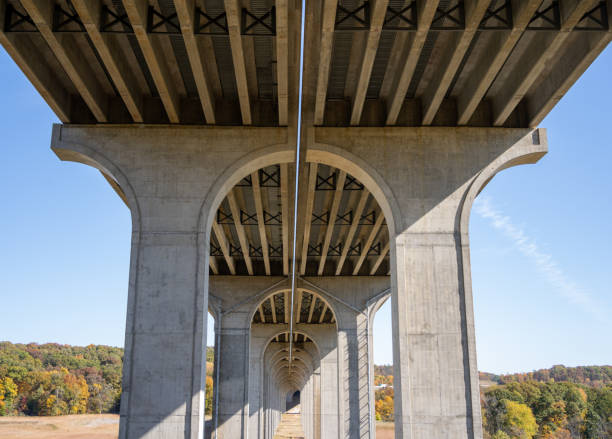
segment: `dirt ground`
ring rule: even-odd
[[[376,439],[394,439],[394,424],[391,422],[380,422],[380,421],[376,423]]]
[[[74,415],[70,416],[46,417],[0,417],[0,439],[27,439],[31,438],[42,439],[116,439],[118,434],[119,415]],[[392,439],[394,431],[392,423],[377,422],[377,439]]]
[[[0,417],[0,439],[25,439],[29,438],[44,439],[113,439],[118,437],[119,415],[73,415],[69,416],[45,417]]]

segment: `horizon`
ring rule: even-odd
[[[612,67],[612,48],[606,49],[540,125],[548,129],[549,153],[536,165],[516,167],[495,177],[478,198],[469,221],[478,364],[478,369],[499,375],[544,369],[561,364],[569,367],[612,364],[612,321],[608,316],[612,309],[610,260],[612,211],[610,200],[612,184],[607,164],[612,160],[612,143],[608,128],[611,118],[612,87],[605,87]],[[59,121],[6,53],[0,48],[1,93],[12,106],[5,105],[0,112],[4,134],[0,197],[6,213],[0,217],[0,275],[4,280],[1,294],[6,312],[0,323],[0,337],[15,343],[46,337],[52,343],[76,345],[101,344],[123,348],[130,253],[131,221],[129,211],[96,169],[78,164],[61,162],[49,148],[51,124]],[[392,364],[390,306],[388,301],[377,314],[374,324],[374,361],[376,365]],[[209,319],[208,344],[214,337]]]

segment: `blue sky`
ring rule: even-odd
[[[612,159],[612,88],[610,84],[612,49],[608,48],[540,125],[548,129],[549,153],[537,165],[512,168],[495,177],[478,199],[470,223],[472,272],[479,370],[497,373],[527,371],[559,364],[568,365],[612,364],[612,255],[612,180],[610,170]],[[60,162],[49,148],[51,125],[58,120],[5,52],[0,47],[0,131],[0,201],[2,208],[0,218],[0,339],[15,342],[55,342],[82,345],[93,343],[123,346],[126,306],[131,225],[129,212],[98,172],[84,165]],[[376,364],[392,363],[389,304],[377,313],[374,328]]]

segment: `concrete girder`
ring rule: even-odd
[[[245,50],[241,34],[240,17],[240,8],[238,0],[224,0],[230,39],[231,48],[236,82],[243,125],[252,125],[252,118],[249,85],[245,55]]]
[[[201,53],[201,48],[196,37],[194,28],[195,0],[174,0],[175,9],[180,22],[181,32],[186,48],[187,54],[197,89],[204,116],[208,124],[215,124],[216,120],[215,114],[214,97],[210,83],[208,79]]]
[[[324,117],[328,84],[330,72],[333,46],[333,37],[335,28],[336,12],[338,0],[323,0],[324,4],[321,12],[322,16],[322,22],[320,42],[321,42],[317,76],[315,101],[314,116],[314,125],[322,125],[324,121]]]
[[[359,73],[358,80],[354,96],[350,122],[351,125],[360,125],[361,117],[373,66],[384,21],[387,11],[389,0],[376,0],[373,5],[370,22],[370,28],[368,32],[367,40]]]

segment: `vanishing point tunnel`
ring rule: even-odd
[[[120,439],[199,439],[205,437],[204,420],[205,351],[208,312],[215,316],[215,390],[211,434],[218,439],[272,438],[298,396],[302,435],[308,439],[373,438],[372,349],[371,327],[374,314],[388,297],[392,305],[395,411],[395,437],[409,439],[481,439],[482,435],[471,286],[468,229],[471,206],[478,193],[502,169],[538,161],[547,151],[546,131],[537,126],[610,41],[611,0],[43,0],[0,0],[0,42],[62,122],[53,128],[51,146],[60,159],[84,163],[98,169],[132,212],[132,239],[120,429]]]

